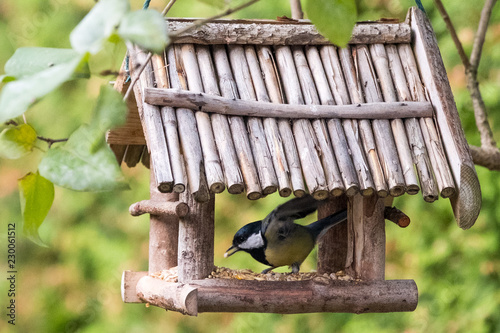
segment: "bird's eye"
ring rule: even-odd
[[[238,243],[242,243],[244,239],[242,236],[237,236],[236,238],[235,236],[235,241]]]

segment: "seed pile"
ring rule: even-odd
[[[229,279],[246,280],[269,281],[302,281],[315,279],[315,281],[320,280],[330,280],[353,281],[354,279],[343,271],[339,271],[335,273],[327,274],[329,273],[319,274],[315,272],[308,272],[292,274],[290,273],[276,273],[270,272],[266,274],[256,273],[248,269],[235,270],[223,267],[215,267],[213,271],[208,278],[213,279]],[[178,282],[178,278],[177,267],[173,267],[173,268],[152,274],[151,276],[169,282]]]

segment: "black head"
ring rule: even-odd
[[[245,225],[236,232],[233,238],[232,246],[227,250],[224,256],[228,257],[237,252],[241,250],[248,252],[254,249],[261,248],[265,247],[265,243],[261,233],[261,221],[257,221]]]

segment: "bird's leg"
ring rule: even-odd
[[[299,272],[300,268],[300,264],[298,263],[294,263],[291,265],[292,269],[292,273],[294,273],[294,274]]]
[[[271,267],[266,269],[265,269],[260,273],[262,274],[266,274],[276,268],[277,267]]]

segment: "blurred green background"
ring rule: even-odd
[[[463,231],[456,226],[448,200],[441,199],[431,205],[424,202],[420,195],[399,197],[395,204],[412,218],[412,223],[406,230],[387,223],[387,279],[414,279],[419,287],[419,305],[415,312],[383,314],[315,314],[293,315],[261,314],[201,314],[195,319],[145,305],[123,304],[120,295],[120,278],[123,270],[147,270],[148,216],[132,218],[128,213],[129,204],[148,198],[148,170],[141,168],[124,169],[133,190],[116,193],[80,193],[57,188],[54,205],[40,230],[41,238],[50,246],[45,249],[23,239],[18,229],[17,246],[17,317],[15,329],[6,320],[7,286],[2,268],[0,303],[1,310],[0,331],[41,332],[358,332],[500,332],[500,207],[497,200],[500,196],[499,174],[477,166],[483,193],[483,209],[476,224],[471,230]],[[0,2],[0,67],[4,65],[16,48],[24,46],[69,47],[69,33],[94,4],[93,0],[5,0]],[[37,104],[25,115],[40,134],[54,138],[65,137],[89,118],[101,84],[113,78],[96,76],[90,80],[69,82]],[[275,195],[255,202],[248,201],[242,196],[230,196],[225,193],[218,195],[216,210],[215,264],[235,268],[251,268],[259,272],[264,267],[243,253],[224,260],[222,255],[229,245],[234,232],[245,223],[262,218],[276,205],[284,200]],[[479,139],[459,57],[431,0],[423,1],[437,35],[468,141],[478,146]],[[496,6],[487,36],[479,73],[482,92],[490,113],[490,119],[496,138],[500,140],[500,11]],[[0,161],[1,243],[3,269],[6,258],[7,223],[20,223],[20,209],[17,179],[35,169],[40,156],[34,154],[31,158],[18,161]],[[466,50],[470,51],[483,1],[457,1],[445,0],[445,4]],[[396,17],[404,21],[407,9],[415,2],[400,0],[360,0],[361,19],[377,19],[381,17]],[[269,18],[290,14],[288,0],[262,1],[239,13],[236,17]],[[124,47],[110,44],[105,51],[91,60],[91,71],[97,74],[105,69],[118,70],[124,55]],[[204,17],[217,13],[214,9],[194,0],[178,0],[169,16]],[[315,255],[311,255],[303,267],[307,270],[315,269]],[[167,1],[153,1],[150,6],[161,10]],[[142,1],[132,1],[135,8],[142,7]]]

